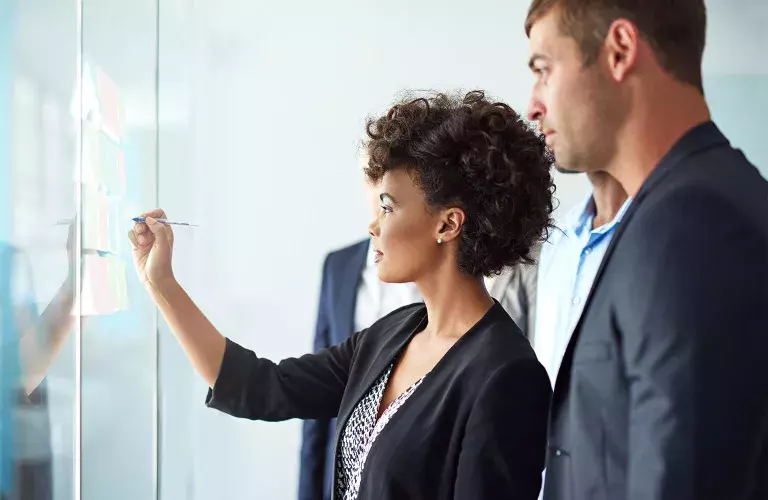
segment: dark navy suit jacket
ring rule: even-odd
[[[341,343],[349,338],[354,332],[354,322],[356,301],[358,288],[366,262],[369,240],[368,239],[331,253],[327,256],[324,264],[314,344],[315,352]],[[336,420],[306,420],[303,425],[299,487],[299,500],[323,500],[331,498],[331,488],[334,469],[334,451],[333,438],[335,430]]]
[[[768,498],[768,225],[768,184],[740,151],[735,150],[712,122],[691,129],[666,155],[635,196],[608,249],[557,376],[553,402],[544,498],[548,500],[755,500]]]

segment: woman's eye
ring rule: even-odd
[[[381,208],[384,213],[391,213],[392,211],[393,210],[389,207],[384,205],[382,205]]]

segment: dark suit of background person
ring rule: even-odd
[[[734,149],[711,121],[691,129],[664,157],[639,190],[611,242],[582,315],[566,351],[554,392],[544,498],[548,500],[599,498],[603,499],[752,500],[768,498],[768,247],[768,184],[740,151]]]
[[[369,255],[369,239],[328,254],[324,265],[314,342],[314,351],[340,344],[355,332],[355,311],[359,288]],[[323,421],[313,420],[304,420],[299,482],[299,500],[330,500],[334,468],[334,443],[332,438],[335,432],[336,419]],[[536,278],[535,265],[512,268],[504,271],[500,276],[486,279],[488,290],[518,325],[525,335],[532,333]],[[413,295],[414,301],[419,300],[417,289]],[[538,250],[533,253],[534,257],[538,257]]]

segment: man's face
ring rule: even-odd
[[[609,79],[601,58],[586,68],[583,64],[583,58],[576,40],[562,33],[560,26],[560,8],[554,8],[534,23],[530,32],[530,66],[535,78],[528,114],[529,120],[537,122],[554,154],[558,170],[562,172],[584,172],[606,168],[614,151],[615,139],[620,123],[621,110],[616,97],[617,91]]]

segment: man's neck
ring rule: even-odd
[[[593,229],[600,227],[610,222],[614,219],[625,202],[628,196],[620,183],[609,174],[601,171],[587,173],[588,177],[593,187],[593,200],[595,208],[595,216],[593,220]]]
[[[618,151],[607,169],[622,186],[628,195],[634,197],[648,177],[664,157],[681,138],[694,127],[710,120],[710,113],[704,98],[697,90],[689,86],[680,84],[672,85],[661,85],[666,91],[638,97],[627,121],[622,127],[619,140]]]

